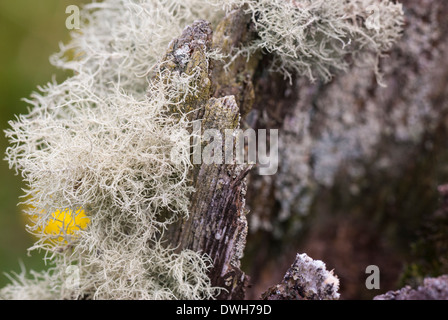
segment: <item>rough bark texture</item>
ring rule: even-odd
[[[382,271],[381,291],[397,288],[400,281],[409,281],[417,276],[448,273],[447,265],[427,263],[424,271],[419,266],[426,260],[421,253],[417,261],[410,244],[421,241],[420,229],[437,204],[436,186],[448,178],[444,163],[448,158],[446,144],[448,140],[446,117],[448,106],[448,26],[444,18],[448,15],[447,1],[426,1],[402,0],[406,21],[402,39],[381,62],[386,88],[379,86],[372,70],[354,66],[345,74],[338,74],[329,84],[311,83],[305,78],[297,78],[291,86],[276,75],[259,73],[255,83],[256,100],[252,118],[257,128],[280,128],[280,171],[273,177],[248,176],[249,237],[243,265],[251,277],[253,285],[247,296],[255,299],[269,286],[279,282],[297,252],[305,252],[314,258],[322,260],[337,273],[341,280],[341,298],[371,299],[378,291],[365,289],[365,268],[372,263],[378,265]],[[435,241],[424,241],[425,252],[434,252]],[[410,264],[413,270],[402,273]]]
[[[287,271],[281,283],[268,289],[261,297],[265,300],[334,300],[339,298],[339,281],[332,271],[327,271],[325,264],[321,261],[316,261],[304,254],[297,254],[294,262]]]
[[[205,253],[211,257],[214,263],[209,275],[213,285],[225,288],[217,298],[222,299],[243,299],[248,279],[240,268],[240,263],[246,243],[247,225],[245,204],[246,176],[251,166],[234,164],[210,164],[202,163],[194,167],[190,177],[195,190],[191,200],[189,219],[180,221],[167,232],[168,242],[179,250],[189,249]],[[228,70],[224,71],[225,61],[208,64],[205,53],[212,48],[219,48],[221,53],[226,54],[244,38],[248,36],[248,17],[237,11],[226,17],[216,30],[213,37],[210,25],[204,21],[198,21],[186,29],[181,37],[173,41],[166,56],[166,60],[172,62],[166,67],[189,74],[197,67],[201,68],[200,86],[202,90],[198,97],[192,97],[189,104],[183,106],[184,112],[192,111],[190,120],[201,120],[202,134],[205,129],[218,129],[224,138],[224,129],[239,129],[241,116],[244,110],[252,108],[253,88],[250,80],[257,64],[247,63],[246,58],[237,59],[228,66]],[[177,56],[178,48],[189,48],[191,62],[187,65],[183,65],[184,57]],[[189,50],[181,50],[182,54]]]
[[[442,0],[432,1],[402,0],[407,23],[402,39],[381,63],[386,88],[380,87],[372,70],[354,65],[347,74],[339,74],[329,83],[310,83],[307,79],[298,77],[289,82],[280,75],[268,72],[269,56],[254,55],[248,62],[243,55],[229,64],[229,60],[206,63],[205,48],[219,48],[224,55],[255,36],[249,18],[240,11],[229,14],[213,32],[205,21],[195,23],[173,42],[167,54],[168,68],[188,73],[198,66],[203,74],[200,81],[202,93],[185,106],[185,111],[199,110],[192,114],[192,119],[204,119],[202,128],[229,128],[280,129],[279,172],[274,176],[260,176],[246,166],[228,165],[197,165],[192,172],[192,181],[197,191],[192,198],[190,219],[177,224],[166,233],[173,245],[207,253],[215,260],[210,274],[213,284],[227,288],[219,298],[257,298],[269,287],[281,281],[297,252],[304,252],[334,268],[341,281],[341,298],[371,298],[379,292],[365,289],[365,268],[373,263],[381,269],[381,291],[397,288],[402,269],[416,261],[408,246],[421,238],[418,231],[430,212],[435,212],[437,196],[434,186],[448,181],[448,173],[442,162],[448,160],[446,120],[448,109],[448,26],[444,18],[448,16],[448,3]],[[190,62],[185,66],[176,49],[189,47]],[[448,273],[448,264],[441,263],[437,271],[424,269],[425,273]],[[409,272],[404,274],[404,280],[420,276]],[[433,240],[425,244],[426,248],[436,246]],[[250,280],[241,269],[250,275]]]
[[[448,275],[444,275],[436,278],[427,278],[424,280],[423,285],[413,290],[409,285],[399,290],[395,291],[390,291],[382,295],[376,296],[373,300],[448,300]]]

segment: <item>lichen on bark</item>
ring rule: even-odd
[[[244,298],[249,279],[241,269],[241,262],[248,232],[246,200],[248,189],[247,176],[252,166],[235,163],[192,164],[189,153],[182,153],[182,161],[169,160],[170,150],[179,146],[184,138],[192,138],[191,124],[200,120],[203,130],[214,129],[221,131],[248,127],[259,128],[267,124],[282,124],[287,113],[282,111],[278,114],[261,105],[266,79],[277,79],[271,87],[289,88],[283,76],[295,78],[294,72],[314,79],[316,74],[328,81],[339,66],[345,70],[349,59],[364,61],[361,51],[365,48],[376,56],[399,36],[401,17],[398,6],[390,5],[384,34],[373,36],[357,18],[365,17],[364,6],[371,1],[223,1],[233,6],[223,19],[223,11],[205,1],[197,0],[189,2],[190,7],[177,0],[144,1],[140,3],[124,0],[109,0],[86,6],[84,13],[90,23],[54,60],[56,65],[75,71],[75,75],[60,85],[51,84],[30,103],[35,107],[28,116],[21,117],[7,134],[14,144],[7,153],[11,165],[24,172],[37,205],[33,212],[48,211],[40,223],[45,224],[52,210],[62,206],[83,206],[88,211],[91,223],[78,240],[63,248],[52,248],[41,240],[35,247],[47,249],[57,256],[55,272],[44,276],[43,286],[54,280],[62,298],[184,298],[188,299],[213,298],[218,287],[220,299]],[[84,271],[80,287],[72,291],[64,287],[64,268],[75,263]],[[67,61],[64,55],[71,50],[81,53],[76,61]],[[58,154],[74,154],[69,159],[61,159]],[[21,294],[9,288],[5,295]],[[58,132],[50,130],[57,121]],[[35,283],[22,282],[32,288]],[[158,57],[166,46],[165,54]]]

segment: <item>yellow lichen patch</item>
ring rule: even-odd
[[[61,210],[57,210],[52,213],[50,218],[46,221],[45,226],[42,231],[42,227],[37,229],[37,234],[42,234],[42,236],[47,236],[58,244],[67,243],[66,235],[74,236],[78,230],[85,229],[90,221],[86,215],[84,209],[80,208],[75,211],[68,209]],[[33,215],[30,219],[31,224],[35,225],[39,218],[41,217],[37,215]]]

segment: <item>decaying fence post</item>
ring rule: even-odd
[[[169,243],[178,250],[189,249],[208,254],[215,263],[209,275],[213,285],[226,289],[221,291],[218,299],[243,299],[248,277],[240,270],[240,262],[246,242],[247,228],[245,197],[247,187],[245,178],[250,169],[248,164],[211,164],[201,163],[194,166],[190,176],[195,191],[191,197],[189,218],[179,221],[168,230],[166,237]],[[249,110],[253,101],[253,87],[250,81],[258,61],[248,64],[245,57],[234,60],[228,69],[224,70],[225,61],[215,61],[208,63],[205,52],[218,47],[221,54],[229,53],[235,43],[248,36],[247,26],[250,20],[240,10],[227,16],[218,27],[214,35],[208,22],[200,20],[187,27],[179,38],[172,41],[166,57],[168,68],[189,74],[200,69],[200,94],[188,100],[189,104],[182,107],[187,111],[196,110],[190,114],[190,120],[200,120],[202,130],[217,129],[223,134],[225,129],[239,129],[242,110]],[[182,61],[190,61],[185,66]]]

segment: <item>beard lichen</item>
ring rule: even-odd
[[[172,150],[178,150],[182,141],[188,141],[191,123],[185,114],[172,112],[197,92],[201,73],[183,74],[162,68],[160,58],[172,39],[181,34],[184,27],[198,19],[207,19],[214,27],[229,8],[242,8],[252,15],[252,21],[259,35],[258,40],[236,50],[235,55],[263,50],[274,55],[273,69],[288,75],[292,72],[329,79],[332,69],[345,69],[345,53],[355,53],[366,47],[378,54],[398,37],[400,21],[399,8],[386,1],[379,3],[388,18],[383,31],[374,35],[351,20],[359,16],[363,5],[369,5],[373,0],[329,1],[231,0],[210,2],[205,0],[157,0],[153,1],[107,0],[86,5],[80,11],[82,29],[73,33],[70,43],[59,46],[61,51],[50,58],[54,66],[72,71],[73,75],[61,83],[50,82],[26,100],[31,107],[27,115],[19,115],[6,132],[11,144],[5,155],[11,167],[21,174],[28,187],[25,195],[26,213],[37,218],[27,229],[40,237],[30,250],[45,250],[50,269],[40,273],[31,272],[32,278],[27,278],[24,270],[11,276],[11,283],[0,291],[0,298],[12,299],[211,299],[219,293],[219,288],[213,287],[207,274],[213,263],[207,255],[189,250],[176,251],[163,241],[164,230],[177,219],[188,217],[189,198],[193,190],[187,178],[192,166],[189,152],[176,152],[178,159],[172,159]],[[76,229],[76,236],[62,227],[58,235],[43,232],[53,213],[62,210],[78,212],[81,207],[89,220],[88,226]],[[219,52],[209,52],[208,57],[219,56]]]
[[[84,6],[81,14],[85,22],[81,32],[72,34],[72,41],[51,58],[54,65],[74,71],[74,75],[61,83],[50,83],[26,100],[31,106],[28,114],[18,116],[6,133],[11,143],[6,153],[10,166],[21,174],[28,186],[25,197],[26,213],[35,218],[28,229],[39,237],[31,249],[44,250],[52,268],[27,280],[24,273],[16,274],[16,280],[1,291],[2,298],[106,299],[212,299],[217,291],[210,283],[206,273],[212,264],[208,257],[200,253],[187,250],[177,253],[163,242],[163,232],[168,225],[180,218],[188,217],[189,194],[193,191],[186,178],[191,166],[189,153],[178,153],[178,159],[171,159],[171,152],[179,142],[189,140],[187,128],[190,124],[185,115],[173,114],[172,110],[184,102],[185,96],[194,94],[197,72],[190,75],[164,71],[158,65],[159,54],[165,50],[170,40],[181,33],[183,27],[203,15],[212,16],[198,9],[211,7],[197,5],[203,1],[192,1],[193,7],[186,6],[180,1],[146,1],[142,2],[111,0]],[[88,225],[77,230],[76,237],[63,226],[56,234],[43,232],[54,212],[65,208],[75,213],[81,206],[89,219]],[[71,281],[70,266],[76,266],[80,272],[74,287]],[[72,54],[75,59],[65,59]],[[44,289],[47,295],[39,294]]]
[[[223,0],[227,9],[241,7],[247,13],[252,15],[252,21],[257,32],[258,38],[248,45],[242,47],[234,54],[252,54],[258,50],[271,54],[273,58],[271,69],[275,72],[280,72],[290,79],[293,74],[305,75],[313,81],[319,79],[330,81],[336,71],[346,71],[350,63],[354,62],[368,67],[377,69],[378,60],[382,52],[389,50],[399,38],[404,24],[402,5],[388,0],[349,0],[345,1],[337,0]],[[377,18],[375,28],[370,27],[367,22],[373,17]],[[381,77],[379,70],[375,70],[379,81]]]

